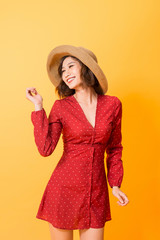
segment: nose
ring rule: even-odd
[[[68,78],[69,74],[70,76],[70,71],[68,70],[66,70],[65,73],[64,77],[66,78],[64,79]]]

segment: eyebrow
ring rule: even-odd
[[[68,65],[72,63],[76,63],[75,62],[71,62],[66,65]],[[62,69],[64,68],[63,66]]]

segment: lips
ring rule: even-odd
[[[69,83],[76,77],[71,77],[67,79],[68,84]]]

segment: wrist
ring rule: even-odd
[[[35,104],[35,111],[37,111],[42,110],[43,106],[42,104]]]

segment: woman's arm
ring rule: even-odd
[[[124,172],[123,165],[121,157],[122,157],[122,153],[123,147],[121,143],[122,139],[121,128],[122,108],[122,104],[120,100],[116,97],[115,98],[115,102],[114,115],[113,126],[112,130],[111,135],[107,144],[106,150],[107,156],[106,163],[107,161],[107,176],[110,187],[112,188],[115,186],[119,187],[120,189],[122,181]]]
[[[60,108],[60,101],[56,100],[53,105],[48,118],[47,117],[46,113],[43,107],[42,108],[38,106],[37,105],[37,109],[35,105],[35,111],[32,111],[31,116],[31,120],[34,126],[34,136],[37,147],[40,154],[45,157],[51,155],[54,150],[55,149],[61,134],[62,128],[62,124],[60,114],[61,109]]]

